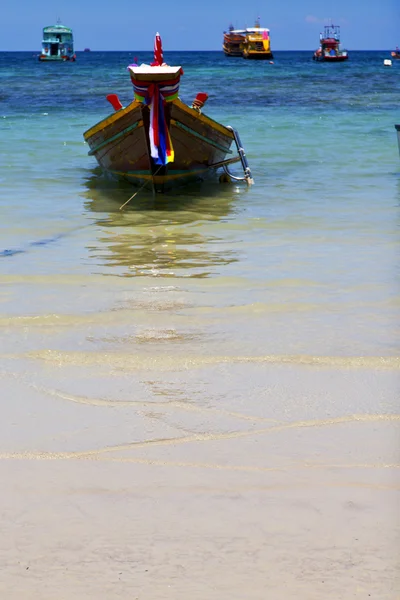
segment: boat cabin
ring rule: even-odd
[[[243,44],[245,40],[244,33],[245,35],[245,30],[235,30],[233,26],[234,25],[230,25],[228,32],[224,32],[223,46],[223,50],[226,56],[242,56],[243,48]]]

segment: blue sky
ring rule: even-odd
[[[278,2],[254,0],[151,0],[138,2],[134,0],[71,0],[54,4],[48,0],[41,2],[33,0],[2,0],[0,26],[0,50],[22,50],[37,51],[41,48],[42,28],[55,23],[59,16],[63,24],[73,29],[76,51],[88,46],[93,50],[123,50],[136,51],[151,50],[155,32],[160,31],[165,53],[169,50],[220,50],[222,41],[222,33],[232,22],[235,27],[252,26],[256,17],[261,16],[261,26],[270,28],[272,50],[314,50],[318,45],[319,33],[330,20],[341,27],[342,45],[348,49],[391,49],[400,44],[400,0],[337,0],[331,3],[318,0],[282,0]]]

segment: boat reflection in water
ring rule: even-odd
[[[120,207],[132,191],[129,184],[102,178],[97,167],[86,182],[85,209],[95,215],[94,224],[97,230],[88,249],[91,259],[102,266],[101,273],[132,277],[144,276],[169,277],[206,277],[216,272],[221,265],[227,265],[238,260],[237,246],[227,244],[226,223],[235,213],[236,202],[239,207],[243,202],[242,194],[246,192],[246,188],[228,185],[216,187],[211,182],[189,186],[167,197],[155,195],[144,191],[135,198],[135,203],[130,204],[121,211]]]

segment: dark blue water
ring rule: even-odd
[[[226,108],[232,106],[260,110],[275,106],[314,111],[342,110],[355,112],[397,110],[397,100],[400,89],[399,66],[395,60],[392,68],[383,68],[383,61],[390,53],[383,51],[366,52],[352,51],[348,61],[339,64],[315,63],[310,52],[277,52],[274,56],[273,66],[267,61],[248,61],[238,58],[227,58],[220,52],[166,52],[164,56],[168,64],[181,64],[185,72],[181,85],[181,97],[189,103],[198,90],[206,90],[214,106]],[[0,66],[2,81],[0,100],[1,114],[8,116],[19,114],[35,114],[52,108],[60,112],[96,112],[104,101],[104,96],[112,90],[125,100],[131,98],[130,84],[125,66],[135,61],[149,63],[152,59],[152,53],[104,52],[77,53],[77,61],[73,63],[39,63],[31,52],[11,53],[2,52],[0,56]]]

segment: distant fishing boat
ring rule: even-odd
[[[391,53],[391,57],[395,59],[400,59],[400,51],[398,47],[396,47],[395,51],[392,51]]]
[[[84,48],[84,52],[90,52],[91,51],[90,48],[86,47],[88,48]]]
[[[245,30],[235,30],[231,24],[227,32],[224,32],[223,43],[223,50],[226,56],[238,57],[242,57],[243,53],[243,44],[245,40],[244,33],[245,35]]]
[[[270,30],[266,28],[261,28],[259,17],[254,26],[255,27],[235,30],[231,25],[228,32],[224,32],[223,45],[223,50],[226,56],[233,56],[242,57],[246,59],[272,59],[273,55],[270,44]]]
[[[221,175],[221,180],[232,179],[253,183],[250,170],[238,133],[232,128],[221,124],[202,113],[202,108],[208,97],[207,93],[198,93],[191,106],[186,105],[178,97],[180,81],[183,71],[181,66],[168,66],[163,59],[161,39],[157,33],[154,48],[154,62],[149,65],[129,65],[128,68],[134,91],[134,99],[124,108],[115,93],[106,96],[116,111],[92,127],[83,134],[90,148],[89,155],[94,155],[102,168],[115,177],[158,192],[163,192],[175,186],[201,179],[220,168],[226,172]],[[228,170],[229,165],[240,161],[244,172],[243,177],[235,177]],[[237,155],[231,149],[232,145],[236,146]]]
[[[341,48],[340,39],[340,26],[331,24],[324,27],[324,34],[320,33],[320,46],[314,53],[312,60],[328,62],[341,62],[348,59],[348,51]]]
[[[56,25],[48,26],[43,28],[43,36],[41,53],[38,57],[39,61],[76,61],[76,56],[74,52],[73,38],[73,34],[71,29],[62,25],[59,19]]]

